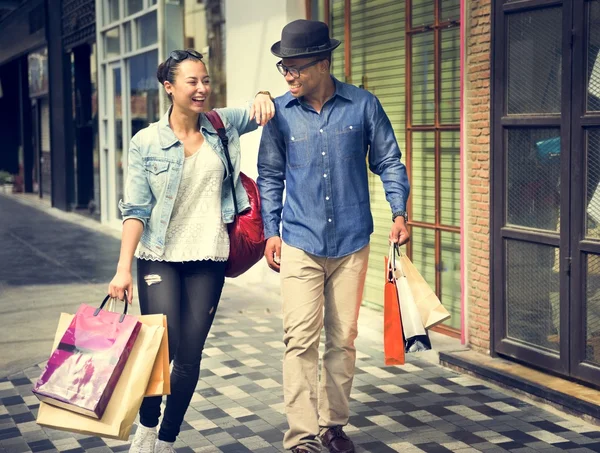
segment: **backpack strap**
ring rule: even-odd
[[[206,117],[217,132],[223,146],[227,162],[234,204],[235,213],[238,215],[237,197],[236,196],[234,181],[234,170],[231,161],[228,148],[228,142],[229,140],[226,133],[225,127],[221,118],[219,114],[214,110],[205,113]]]

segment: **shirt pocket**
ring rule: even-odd
[[[308,134],[304,131],[303,133],[291,134],[288,140],[287,147],[287,163],[290,168],[298,168],[306,166],[309,164],[309,151]]]
[[[355,159],[358,157],[364,158],[363,133],[363,126],[359,123],[348,123],[339,128],[335,133],[336,148],[339,158],[347,160],[348,159]]]
[[[170,162],[162,160],[148,160],[144,163],[146,168],[148,177],[148,181],[153,193],[157,194],[161,192],[164,188],[168,180],[168,173]]]

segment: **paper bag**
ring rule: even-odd
[[[166,315],[146,315],[140,317],[140,321],[148,325],[163,325],[164,331],[161,343],[154,365],[146,391],[145,396],[160,396],[170,394],[170,368],[167,323],[167,319]]]
[[[414,265],[404,253],[401,253],[398,261],[406,278],[416,306],[419,312],[424,328],[428,329],[450,318],[450,314],[441,303],[438,297],[418,271]]]
[[[385,267],[384,306],[384,347],[385,365],[403,365],[405,362],[405,350],[402,323],[400,312],[397,289],[395,280],[393,276],[392,262],[389,257],[385,257]]]
[[[147,325],[143,324],[129,357],[102,418],[98,420],[41,402],[36,420],[39,425],[56,429],[83,434],[123,440],[128,440],[131,429],[140,407],[161,342],[165,327],[158,325]],[[73,319],[73,315],[61,314],[55,341],[55,346],[59,343],[60,339]]]

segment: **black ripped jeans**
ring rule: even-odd
[[[141,314],[167,314],[170,361],[174,362],[171,377],[171,393],[167,398],[165,413],[159,432],[159,439],[168,442],[175,442],[199,378],[201,356],[205,342],[215,316],[224,283],[225,262],[205,261],[197,261],[181,263],[143,260],[137,259],[137,277]],[[144,398],[140,411],[140,423],[147,427],[157,427],[161,412],[162,396]]]

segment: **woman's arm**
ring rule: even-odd
[[[115,276],[110,283],[108,293],[112,297],[117,298],[124,301],[126,291],[128,303],[132,303],[133,295],[133,285],[131,269],[135,250],[140,240],[145,225],[138,219],[131,218],[126,220],[123,224],[120,255]]]

